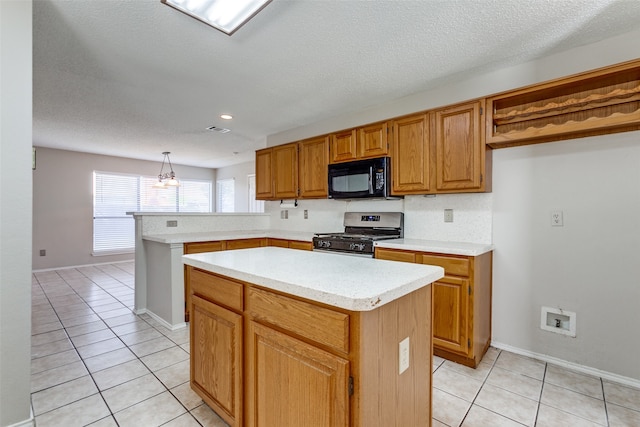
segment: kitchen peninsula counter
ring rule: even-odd
[[[397,427],[412,425],[431,425],[432,338],[431,327],[432,283],[444,276],[444,270],[440,267],[273,247],[260,248],[185,255],[181,258],[187,266],[191,292],[190,351],[190,383],[193,390],[231,426],[277,425],[282,427],[309,426]]]

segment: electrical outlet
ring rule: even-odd
[[[46,256],[46,249],[40,249],[39,251],[39,255],[42,256]]]
[[[453,222],[453,209],[444,209],[444,222],[448,222],[449,223]]]
[[[166,226],[169,227],[177,227],[178,225],[178,221],[176,220],[170,220],[166,221]]]
[[[308,219],[308,210],[305,209],[304,212],[304,219]]]
[[[563,212],[561,211],[552,211],[551,214],[551,225],[554,226],[563,226]]]
[[[281,219],[288,219],[288,210],[281,210]]]
[[[410,362],[410,343],[409,336],[399,343],[399,374],[401,374],[409,368]]]

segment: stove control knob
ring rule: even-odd
[[[330,241],[326,241],[322,240],[318,242],[320,247],[329,248],[331,246],[331,242]]]
[[[351,243],[350,246],[350,250],[360,251],[364,251],[365,244],[361,243]]]

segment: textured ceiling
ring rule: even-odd
[[[266,136],[349,112],[356,112],[476,74],[513,65],[640,28],[640,0],[423,0],[419,1],[275,0],[231,37],[215,30],[155,0],[33,0],[33,145],[150,160],[162,161],[162,151],[171,151],[172,163],[217,168],[254,159],[254,150],[265,146]],[[231,129],[231,133],[221,134],[205,130],[212,125]],[[232,122],[219,119],[221,113],[234,114]]]

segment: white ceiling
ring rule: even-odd
[[[33,145],[148,160],[162,161],[162,151],[171,151],[172,163],[215,168],[252,160],[255,149],[264,147],[268,135],[364,109],[474,75],[517,64],[640,28],[640,0],[423,0],[419,1],[347,0],[275,0],[231,37],[154,0],[33,0]],[[229,128],[231,133],[221,134],[205,130],[210,125]],[[219,119],[221,113],[234,114],[232,122]]]

